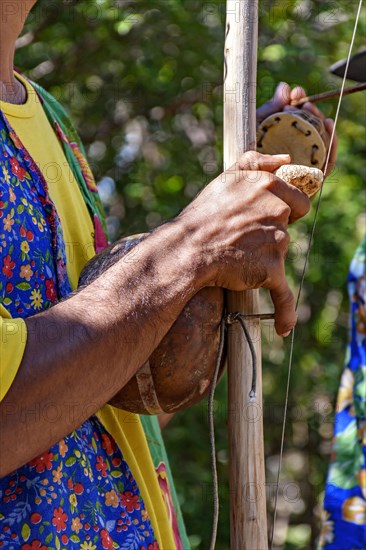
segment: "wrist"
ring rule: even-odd
[[[208,286],[213,286],[216,279],[216,258],[219,246],[217,243],[217,228],[208,214],[206,219],[201,224],[197,222],[193,202],[172,222],[180,226],[179,233],[183,236],[181,242],[187,254],[188,268],[194,276],[194,284],[198,291]]]
[[[171,277],[177,277],[183,281],[186,281],[188,292],[192,292],[192,296],[206,286],[210,284],[204,259],[204,247],[200,238],[200,231],[183,216],[179,216],[154,230],[148,239],[158,248],[158,255],[163,263],[168,265]]]

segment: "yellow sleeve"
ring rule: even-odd
[[[153,527],[155,536],[162,550],[177,550],[167,508],[165,504],[149,449],[139,416],[111,406],[107,404],[96,414],[107,431],[112,435],[121,451],[138,485]]]
[[[25,348],[27,336],[27,332],[26,325],[23,319],[19,318],[13,319],[4,307],[0,303],[0,393],[0,401],[4,398],[14,380],[22,360]]]

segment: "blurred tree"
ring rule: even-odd
[[[50,91],[68,108],[83,138],[106,208],[111,239],[149,229],[177,213],[207,183],[220,172],[222,161],[222,80],[225,2],[194,0],[72,0],[61,2],[39,0],[18,43],[17,66]],[[299,314],[290,397],[290,406],[278,516],[279,534],[278,547],[297,549],[313,548],[318,531],[318,520],[333,428],[333,406],[347,338],[347,301],[345,297],[345,281],[349,262],[365,223],[364,203],[365,107],[364,94],[344,98],[339,125],[340,149],[338,165],[326,185]],[[312,94],[339,86],[339,80],[328,75],[328,65],[347,56],[357,5],[346,0],[261,0],[260,5],[260,29],[258,103],[267,101],[279,80],[302,85]],[[166,431],[166,440],[193,550],[209,548],[212,511],[212,493],[205,407],[204,403],[178,416]],[[264,326],[264,420],[269,492],[271,496],[278,457],[289,344],[274,336],[270,326]],[[226,389],[223,381],[216,392],[217,449],[219,464],[221,511],[217,550],[229,550],[229,501],[226,429]],[[296,289],[299,280],[312,215],[291,229],[293,241],[288,262],[288,276]],[[363,16],[356,40],[356,51],[363,43],[365,20]],[[335,101],[321,105],[329,117],[335,112]]]

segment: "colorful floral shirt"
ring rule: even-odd
[[[96,417],[92,417],[70,435],[37,458],[0,480],[0,547],[27,550],[52,548],[111,549],[115,548],[156,550],[158,545],[141,495],[129,468],[113,439],[105,430]],[[27,317],[49,307],[58,300],[71,292],[66,269],[66,256],[61,223],[56,210],[49,196],[46,181],[3,116],[0,120],[0,163],[2,174],[0,213],[0,235],[2,258],[0,286],[1,302],[14,317]]]
[[[361,550],[366,548],[366,235],[351,264],[348,281],[351,310],[350,340],[347,351],[346,364],[342,376],[338,396],[335,421],[333,452],[327,480],[324,504],[322,530],[319,547],[328,550]]]
[[[158,550],[159,546],[141,492],[129,466],[112,435],[105,428],[96,415],[41,455],[0,480],[0,548],[29,550],[71,548],[89,550],[121,548],[127,550]],[[66,258],[62,227],[57,211],[49,195],[46,181],[2,112],[0,111],[0,302],[14,318],[25,318],[47,308],[70,293],[71,289],[67,273]],[[45,92],[37,88],[42,97],[44,110],[64,147],[65,156],[76,178],[94,224],[95,249],[100,250],[106,243],[103,218],[95,184],[79,140],[61,107]],[[179,527],[185,536],[174,487],[168,484],[169,466],[161,461],[161,452],[154,455],[156,472],[155,482],[163,502],[170,504],[166,507],[175,543],[174,549],[183,549]],[[152,418],[145,423],[146,434],[154,432],[162,446],[161,433],[157,434],[157,419]],[[190,548],[185,537],[184,549]],[[179,529],[175,513],[178,509]],[[51,418],[55,411],[49,410]]]

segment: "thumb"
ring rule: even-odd
[[[273,172],[282,166],[291,162],[291,158],[289,154],[271,155],[266,155],[253,151],[249,151],[243,155],[239,160],[239,170],[249,170]]]

